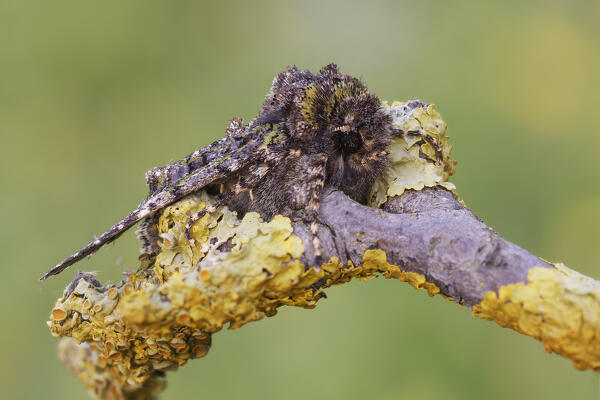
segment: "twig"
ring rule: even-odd
[[[54,306],[48,324],[53,335],[65,337],[60,346],[61,360],[83,381],[93,398],[127,399],[156,398],[164,385],[164,371],[176,369],[190,359],[204,356],[209,350],[212,335],[228,323],[230,330],[277,313],[278,306],[289,305],[314,308],[327,287],[357,279],[370,279],[378,275],[397,279],[470,308],[475,316],[493,321],[539,340],[547,350],[572,360],[576,369],[600,369],[600,283],[558,264],[552,264],[503,239],[465,207],[445,182],[453,170],[443,122],[431,106],[419,102],[415,109],[402,103],[389,107],[399,126],[405,130],[418,124],[438,143],[444,158],[434,165],[420,156],[435,154],[429,144],[406,139],[393,145],[393,174],[374,191],[371,201],[380,208],[358,204],[339,191],[326,192],[320,207],[318,234],[327,264],[316,265],[310,227],[281,216],[264,223],[256,213],[249,213],[241,220],[225,207],[200,219],[191,230],[194,246],[186,238],[185,227],[190,217],[216,201],[202,192],[184,199],[162,210],[158,224],[161,252],[153,257],[142,255],[140,268],[115,285],[103,285],[88,274],[79,273]]]

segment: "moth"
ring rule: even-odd
[[[57,274],[116,239],[140,220],[144,220],[137,234],[143,245],[143,252],[154,255],[158,250],[156,228],[156,213],[173,202],[200,190],[206,190],[218,198],[216,204],[191,217],[186,227],[187,238],[192,225],[206,213],[211,213],[223,205],[243,216],[248,211],[258,212],[264,220],[279,214],[310,223],[316,257],[320,256],[316,222],[321,196],[325,187],[332,187],[342,191],[357,202],[365,203],[371,185],[385,170],[388,163],[388,147],[395,135],[417,135],[429,142],[431,137],[416,131],[404,132],[393,127],[391,118],[376,95],[372,94],[361,80],[339,72],[335,63],[323,67],[317,74],[291,66],[277,75],[256,118],[246,125],[241,118],[233,118],[226,129],[226,136],[172,164],[152,169],[145,174],[150,194],[132,212],[86,246],[56,265],[42,276],[41,280]]]

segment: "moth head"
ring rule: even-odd
[[[341,152],[346,155],[357,153],[369,152],[389,145],[391,136],[391,119],[388,114],[382,110],[380,100],[374,95],[368,92],[364,92],[359,94],[347,97],[342,100],[333,114],[330,125],[330,131],[333,135],[333,138],[340,148]]]

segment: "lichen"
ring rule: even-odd
[[[385,252],[375,249],[365,252],[362,265],[342,264],[335,258],[319,266],[304,266],[300,260],[305,250],[301,239],[294,235],[290,219],[277,215],[270,221],[264,221],[255,213],[247,213],[241,220],[225,206],[207,214],[192,226],[190,240],[186,237],[185,227],[190,217],[217,201],[203,191],[185,198],[163,209],[158,220],[159,252],[156,256],[141,255],[139,268],[119,283],[103,286],[90,275],[79,274],[67,288],[50,313],[49,327],[53,336],[64,337],[58,350],[65,365],[83,381],[92,397],[99,399],[155,398],[164,385],[164,371],[174,370],[191,359],[205,356],[210,348],[212,334],[223,328],[236,329],[249,322],[275,315],[279,306],[315,307],[325,288],[355,279],[368,281],[379,275],[400,280],[434,295],[441,290],[423,275],[389,264]],[[407,189],[420,189],[438,184],[450,189],[455,187],[446,181],[454,170],[454,162],[449,159],[450,148],[445,135],[446,125],[432,106],[418,102],[385,104],[394,119],[395,126],[406,131],[422,129],[441,146],[443,158],[439,159],[430,143],[413,140],[408,135],[392,144],[392,161],[388,175],[374,186],[372,204],[381,205],[389,196],[398,195]],[[267,139],[275,142],[279,138],[275,135]]]
[[[393,278],[408,283],[416,289],[426,289],[430,297],[440,293],[440,289],[433,283],[427,281],[424,275],[413,272],[403,270],[399,267],[388,263],[386,254],[384,251],[376,249],[366,251],[363,257],[363,268],[372,271],[382,272],[386,278]]]
[[[163,373],[154,373],[145,380],[143,385],[137,387],[130,385],[122,386],[118,381],[114,379],[112,369],[100,366],[97,353],[88,343],[80,343],[79,345],[75,339],[66,337],[62,339],[59,344],[59,357],[69,371],[78,377],[85,385],[90,395],[94,398],[100,398],[110,400],[124,399],[133,400],[155,400],[166,385],[166,380]]]
[[[262,221],[256,213],[248,213],[241,220],[225,207],[200,219],[192,228],[193,246],[184,234],[189,216],[213,203],[213,199],[203,193],[186,198],[164,209],[158,223],[161,252],[152,260],[142,257],[141,267],[117,285],[100,286],[94,279],[78,279],[70,293],[66,290],[51,312],[49,326],[53,335],[66,337],[61,345],[61,358],[72,372],[77,373],[95,399],[126,398],[158,389],[162,371],[174,370],[191,359],[204,356],[210,347],[211,335],[226,325],[233,330],[249,322],[275,315],[278,307],[285,305],[314,308],[328,286],[345,283],[352,279],[369,280],[380,274],[406,282],[433,295],[440,290],[421,275],[404,271],[399,267],[388,263],[385,253],[380,250],[367,250],[362,265],[342,264],[335,258],[317,268],[308,268],[299,261],[304,250],[302,242],[293,232],[289,218],[277,216],[268,222]]]
[[[393,118],[393,126],[406,132],[413,131],[421,131],[429,135],[439,146],[441,150],[442,158],[440,159],[431,143],[423,140],[419,137],[406,135],[395,138],[390,148],[390,164],[387,174],[376,181],[372,188],[369,198],[369,205],[379,207],[386,202],[389,196],[400,196],[406,189],[420,190],[426,187],[432,187],[438,185],[454,191],[455,185],[447,181],[454,172],[456,162],[450,158],[451,146],[449,142],[449,137],[445,134],[447,126],[433,104],[425,104],[419,101],[402,102],[394,102],[391,106],[383,105]]]
[[[528,283],[519,283],[500,287],[498,292],[488,292],[480,304],[473,307],[473,314],[478,317],[494,321],[501,326],[510,328],[539,340],[544,346],[547,352],[554,352],[572,360],[575,368],[580,370],[589,369],[600,371],[600,297],[600,282],[596,281],[568,268],[562,264],[554,264],[555,268],[533,267],[528,271]]]

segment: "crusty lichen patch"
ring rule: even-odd
[[[308,268],[298,260],[304,251],[302,241],[293,234],[291,220],[278,215],[268,222],[262,221],[256,213],[248,213],[240,220],[225,207],[205,216],[195,224],[191,232],[194,240],[193,247],[183,233],[190,216],[213,201],[204,193],[182,200],[164,209],[158,223],[161,250],[154,260],[143,256],[140,268],[117,285],[102,286],[93,279],[78,279],[71,293],[66,292],[51,311],[49,324],[52,335],[69,337],[61,345],[61,357],[71,371],[77,374],[95,398],[130,398],[137,393],[146,393],[157,388],[163,371],[172,370],[192,359],[204,356],[210,347],[211,334],[228,324],[230,330],[277,313],[277,307],[285,305],[313,308],[323,294],[323,289],[352,279],[369,280],[379,274],[407,282],[419,289],[426,289],[431,296],[440,290],[421,275],[405,271],[388,263],[384,251],[371,249],[365,253],[363,265],[341,264],[335,258],[317,268]]]
[[[157,399],[159,394],[164,388],[166,384],[166,380],[163,374],[157,373],[150,375],[142,386],[136,387],[132,385],[120,385],[118,381],[113,378],[113,371],[109,368],[103,367],[99,365],[97,351],[92,349],[90,345],[85,342],[78,344],[75,339],[66,337],[59,344],[59,357],[69,371],[76,375],[85,385],[92,398],[112,399],[151,400]]]
[[[381,272],[387,278],[393,278],[408,283],[415,288],[420,290],[425,289],[428,293],[430,297],[440,293],[440,289],[433,283],[427,281],[424,275],[403,270],[399,267],[388,263],[386,254],[383,250],[374,249],[372,250],[367,250],[362,258],[364,262],[363,267],[369,270]]]
[[[454,173],[456,161],[450,159],[451,147],[449,137],[445,135],[447,125],[435,108],[433,104],[425,104],[419,101],[411,101],[403,103],[395,102],[390,106],[384,105],[392,117],[394,126],[406,132],[419,131],[429,136],[439,147],[442,155],[441,160],[432,143],[417,136],[406,135],[396,138],[390,148],[390,164],[387,174],[376,181],[372,188],[369,198],[369,204],[378,207],[385,203],[389,196],[398,196],[408,189],[420,190],[425,187],[442,186],[450,190],[454,190],[455,186],[447,180]]]
[[[540,341],[548,352],[554,352],[572,360],[575,368],[580,370],[589,369],[600,370],[600,282],[580,274],[561,264],[555,264],[555,269],[536,267],[531,268],[528,273],[528,283],[518,283],[502,287],[497,292],[488,292],[481,303],[472,308],[475,316],[497,322],[501,326],[511,328],[521,333],[532,337]]]

